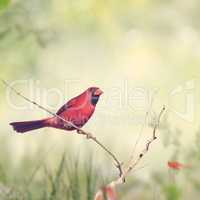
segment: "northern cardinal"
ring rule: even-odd
[[[94,112],[95,108],[100,96],[101,96],[103,92],[97,87],[90,87],[85,91],[81,94],[74,98],[70,100],[64,105],[60,108],[56,114],[61,117],[65,120],[69,122],[74,124],[75,126],[79,128],[83,127],[90,118]],[[17,122],[10,123],[10,124],[16,132],[22,133],[46,127],[51,127],[59,129],[63,129],[69,131],[75,130],[77,129],[71,125],[73,124],[67,124],[61,119],[57,117],[51,117],[45,119],[33,121]]]

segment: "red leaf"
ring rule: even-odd
[[[181,163],[180,163],[177,161],[168,161],[168,167],[171,169],[176,170],[180,170],[184,168],[190,168],[190,166],[189,165],[185,165]]]
[[[116,189],[114,184],[109,184],[111,185],[106,185],[108,186],[104,187],[99,191],[97,193],[95,197],[95,200],[119,200],[117,197]],[[103,198],[105,197],[108,199]]]

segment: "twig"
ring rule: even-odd
[[[78,127],[71,122],[66,120],[58,115],[52,112],[46,108],[40,105],[34,101],[31,100],[23,95],[19,92],[7,82],[5,80],[1,79],[0,79],[4,85],[10,89],[14,92],[19,96],[21,97],[28,102],[31,103],[41,109],[45,111],[51,115],[58,118],[64,122],[65,124],[65,126],[69,126],[69,125],[76,129],[78,134],[82,134],[82,135],[86,136],[87,139],[91,139],[93,141],[98,145],[105,151],[106,151],[111,158],[115,161],[117,169],[119,170],[119,177],[121,177],[123,173],[122,166],[122,164],[114,154],[104,145],[95,137],[90,133],[85,131],[82,129]]]
[[[165,110],[165,106],[164,105],[158,116],[157,122],[153,128],[153,132],[152,137],[146,144],[145,148],[144,149],[139,155],[136,161],[132,163],[128,163],[128,167],[124,170],[123,169],[123,173],[120,177],[113,181],[109,183],[106,187],[113,186],[111,187],[116,188],[116,186],[124,183],[125,181],[125,179],[132,170],[135,169],[136,172],[137,168],[136,170],[135,168],[146,154],[149,150],[150,146],[153,142],[153,141],[157,139],[156,134],[156,132],[159,127],[161,118]],[[97,199],[98,195],[100,195],[104,192],[103,191],[102,189],[98,191],[95,197],[95,200]]]
[[[135,150],[136,150],[137,146],[138,145],[140,140],[142,136],[142,134],[146,125],[148,118],[149,115],[151,111],[154,99],[155,93],[154,93],[151,99],[151,100],[148,110],[146,111],[144,121],[142,125],[136,141],[134,145],[132,153],[129,160],[128,165],[133,162]]]
[[[151,144],[157,139],[156,134],[156,132],[159,127],[161,118],[163,114],[166,109],[164,105],[162,109],[160,112],[156,123],[153,129],[152,138],[148,141],[147,142],[144,149],[139,155],[136,161],[132,163],[130,163],[130,164],[123,172],[122,176],[116,180],[112,182],[116,185],[118,185],[124,183],[124,181],[128,174],[139,164],[142,159],[146,154],[149,150]]]

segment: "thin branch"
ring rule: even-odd
[[[4,85],[10,89],[25,100],[30,103],[45,111],[51,115],[58,118],[64,122],[65,124],[65,126],[69,126],[69,125],[76,129],[78,134],[82,134],[82,135],[86,136],[87,139],[91,139],[93,141],[98,145],[105,151],[106,151],[111,158],[115,161],[117,169],[119,170],[119,177],[121,177],[123,173],[122,166],[122,164],[114,154],[104,145],[95,137],[90,133],[85,131],[82,129],[78,127],[71,122],[66,120],[58,115],[52,112],[46,108],[40,105],[34,101],[31,100],[23,95],[19,92],[6,81],[2,79],[0,79]]]
[[[128,165],[133,162],[134,156],[134,154],[136,150],[137,146],[139,143],[142,136],[142,134],[146,125],[148,118],[149,115],[151,111],[154,99],[155,93],[155,91],[153,95],[154,96],[152,96],[150,104],[148,110],[146,111],[144,121],[142,125],[136,141],[134,145],[132,153],[129,160]]]
[[[152,138],[149,139],[151,140],[148,140],[143,151],[140,153],[136,161],[132,163],[130,163],[128,167],[124,170],[122,176],[116,180],[112,182],[116,185],[118,185],[124,183],[124,181],[128,174],[139,164],[142,159],[147,153],[149,150],[152,143],[157,139],[156,134],[157,130],[159,127],[161,118],[164,113],[164,112],[166,109],[164,105],[158,116],[157,122],[156,123],[154,127],[153,128]]]
[[[125,183],[125,180],[129,173],[134,169],[134,171],[138,170],[136,167],[149,150],[151,144],[157,139],[156,134],[156,132],[159,127],[161,118],[165,110],[165,106],[164,105],[158,116],[157,122],[153,128],[152,138],[147,142],[144,149],[139,155],[136,161],[132,163],[129,163],[127,168],[124,171],[123,169],[123,173],[120,177],[113,181],[108,184],[105,188],[108,187],[112,186],[114,189],[118,185]],[[102,188],[101,190],[98,191],[95,197],[95,200],[98,198],[96,197],[102,196],[103,192]],[[144,168],[145,166],[142,167],[142,168],[138,168],[140,169]]]

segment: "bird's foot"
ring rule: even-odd
[[[78,135],[79,134],[86,135],[84,131],[81,130],[77,130]]]
[[[95,138],[91,133],[87,133],[86,136],[87,139],[95,139]]]
[[[77,133],[80,134],[85,135],[87,139],[96,139],[91,133],[85,132],[82,130],[77,130]]]

